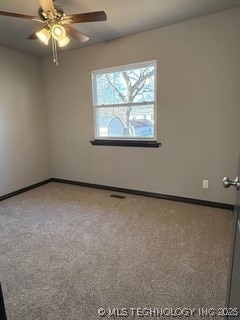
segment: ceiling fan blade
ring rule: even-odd
[[[39,17],[35,16],[33,16],[21,14],[9,12],[0,11],[0,15],[2,16],[6,16],[19,18],[32,20],[39,19]]]
[[[36,35],[36,33],[32,33],[28,38],[30,40],[37,40],[38,38]]]
[[[43,11],[47,13],[47,12],[51,12],[53,15],[54,17],[56,13],[55,14],[55,9],[53,3],[53,1],[51,0],[38,0],[41,7],[42,7]]]
[[[81,14],[69,15],[63,18],[66,19],[71,19],[72,21],[72,23],[79,23],[90,22],[105,21],[107,20],[107,16],[105,12],[103,11],[99,11],[95,12],[83,13]]]
[[[66,31],[66,33],[70,36],[74,38],[82,43],[88,41],[89,39],[89,38],[77,30],[68,25],[64,25],[64,27]]]

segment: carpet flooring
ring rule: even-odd
[[[4,293],[7,312],[9,320],[80,320],[105,319],[98,315],[98,308],[105,308],[107,312],[115,312],[115,318],[125,314],[125,318],[138,318],[133,308],[190,308],[225,307],[233,216],[230,211],[132,195],[126,195],[125,200],[109,197],[113,192],[56,183],[51,183],[9,199],[0,203],[0,277]],[[176,317],[168,315],[168,319]]]

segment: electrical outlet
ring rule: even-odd
[[[204,188],[208,189],[209,187],[209,180],[203,180],[203,188]]]

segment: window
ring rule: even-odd
[[[93,97],[95,124],[95,139],[105,140],[152,141],[156,140],[156,60],[102,70],[92,71]]]

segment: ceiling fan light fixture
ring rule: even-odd
[[[66,37],[66,32],[63,26],[56,24],[54,24],[51,28],[51,32],[54,39],[58,41],[65,37]]]
[[[63,47],[67,45],[70,41],[70,39],[66,36],[62,37],[62,38],[58,40],[58,43],[59,47]]]
[[[36,36],[46,45],[48,45],[49,41],[51,37],[51,34],[48,28],[44,28],[38,32],[36,32]]]

